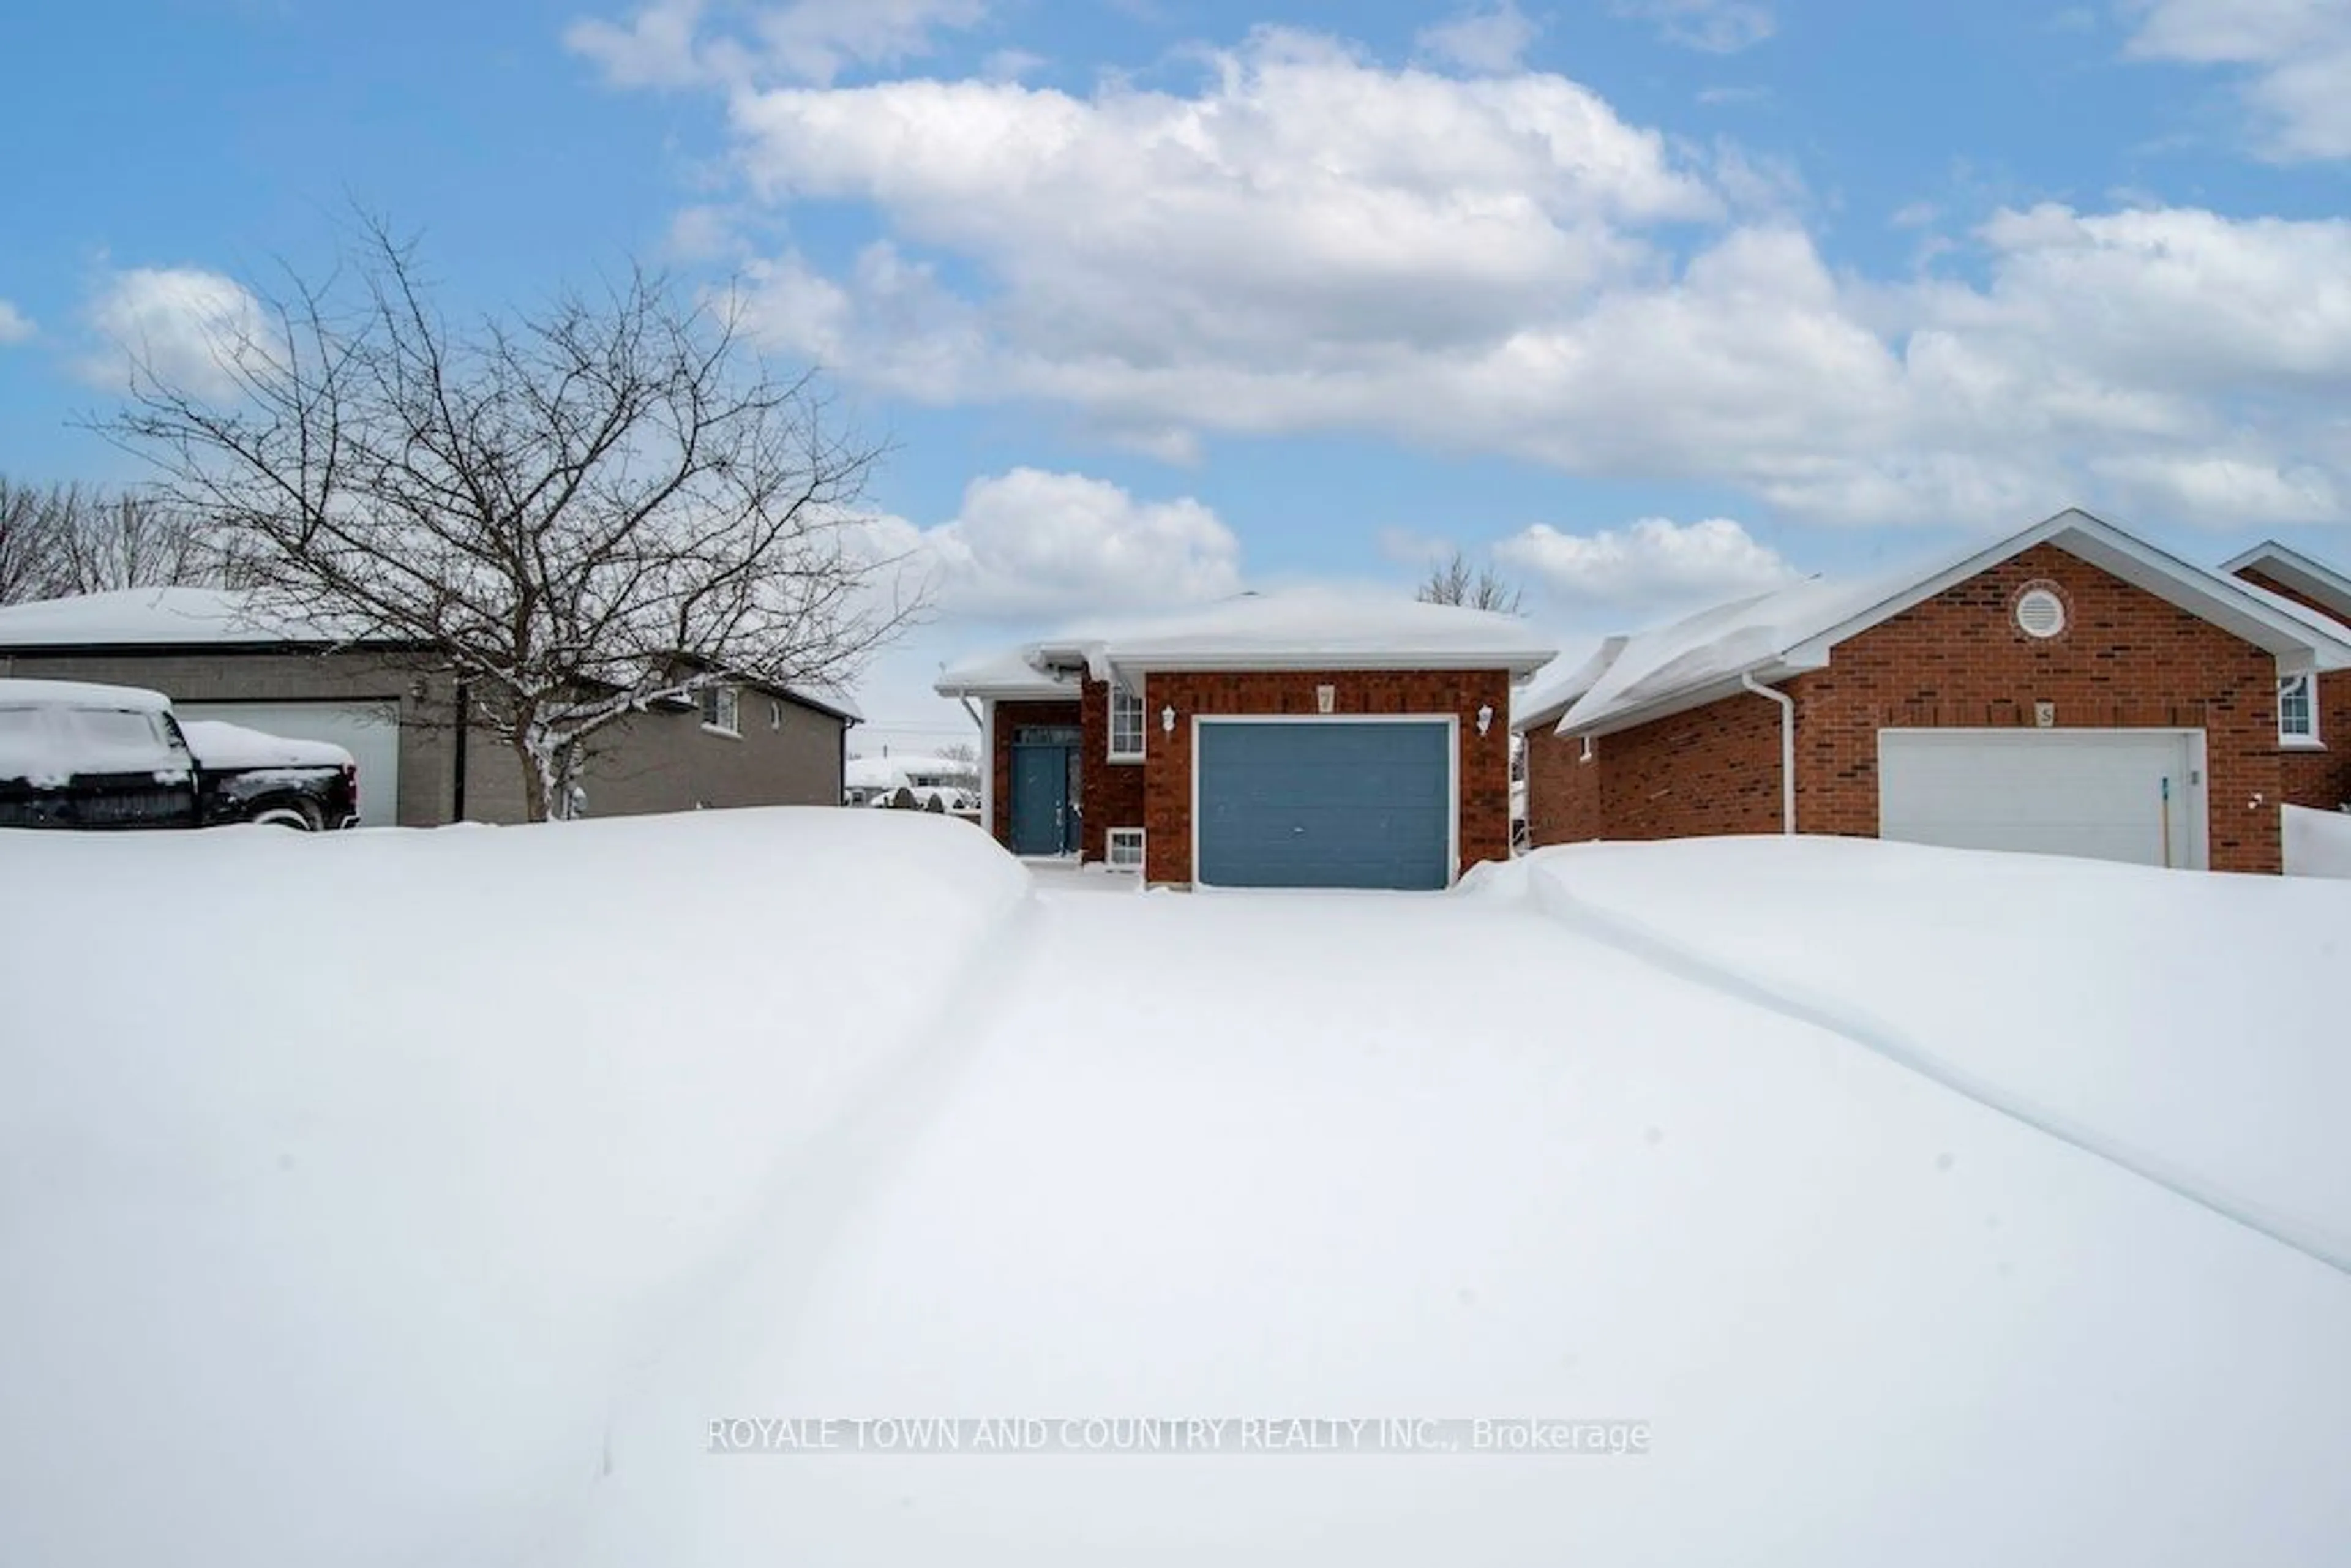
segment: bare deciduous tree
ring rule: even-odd
[[[141,490],[116,492],[73,484],[32,486],[0,477],[0,603],[131,588],[162,586],[213,580],[218,569],[193,518]]]
[[[941,746],[935,754],[942,759],[957,765],[956,780],[976,792],[978,787],[980,764],[977,747],[972,743],[957,741]]]
[[[323,286],[296,277],[262,306],[263,327],[215,347],[235,395],[223,399],[139,369],[128,410],[108,428],[158,466],[166,494],[209,529],[240,541],[234,573],[270,612],[321,618],[349,636],[422,645],[467,685],[474,714],[516,752],[535,820],[569,815],[578,777],[601,732],[653,704],[728,683],[836,685],[915,613],[851,510],[878,454],[839,434],[811,375],[776,376],[743,339],[732,307],[679,304],[663,279],[639,270],[594,296],[568,292],[545,308],[452,325],[409,246],[369,221],[345,267]]]
[[[1511,614],[1521,613],[1523,591],[1502,579],[1489,564],[1473,569],[1457,549],[1448,561],[1433,565],[1427,577],[1416,591],[1416,598],[1423,602],[1461,606]]]
[[[91,593],[114,590],[213,581],[218,568],[193,517],[153,496],[138,491],[112,493],[95,491],[81,495],[65,535],[64,558],[68,592]]]
[[[0,605],[53,596],[57,591],[59,552],[57,538],[57,519],[54,492],[18,483],[0,475]]]

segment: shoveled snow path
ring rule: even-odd
[[[1660,972],[1503,897],[1046,895],[989,1000],[922,1066],[920,1093],[826,1147],[802,1213],[778,1217],[758,1268],[615,1408],[611,1459],[578,1532],[548,1542],[548,1561],[935,1563],[1593,1561],[1855,1563],[2321,1561],[2351,1546],[2351,1287],[2316,1263],[1813,1026]],[[730,1416],[1505,1416],[1646,1420],[1656,1451],[1621,1458],[713,1457],[700,1451],[709,1421]]]

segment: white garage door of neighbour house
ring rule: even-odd
[[[331,742],[350,750],[358,767],[361,826],[393,826],[397,821],[399,745],[398,703],[393,700],[255,703],[235,702],[174,702],[173,708],[182,717],[222,721],[289,737]]]
[[[1879,731],[1880,836],[1884,839],[1953,847],[2070,855],[2159,866],[2202,868],[2206,859],[2202,736],[2189,730],[2053,729],[1887,729]]]

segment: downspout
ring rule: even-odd
[[[459,678],[455,686],[455,726],[453,745],[452,821],[465,821],[467,784],[467,742],[470,727],[470,695],[468,683]]]
[[[839,724],[837,745],[837,766],[832,804],[847,805],[846,786],[846,764],[849,758],[849,732],[857,721],[843,716]]]
[[[1796,831],[1795,744],[1795,715],[1793,699],[1789,695],[1758,683],[1750,673],[1742,672],[1740,681],[1744,689],[1779,704],[1782,711],[1782,751],[1783,834],[1793,835]]]

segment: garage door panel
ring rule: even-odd
[[[398,821],[399,703],[388,699],[317,702],[175,702],[173,708],[184,717],[222,721],[293,738],[331,742],[350,750],[360,771],[360,822],[363,826],[392,826]]]
[[[1450,727],[1442,722],[1202,723],[1198,752],[1199,880],[1207,885],[1439,889],[1451,882],[1452,746]]]
[[[1885,730],[1880,733],[1880,837],[1957,848],[2062,854],[2154,865],[2201,864],[2193,737],[2181,731],[1993,731]]]

